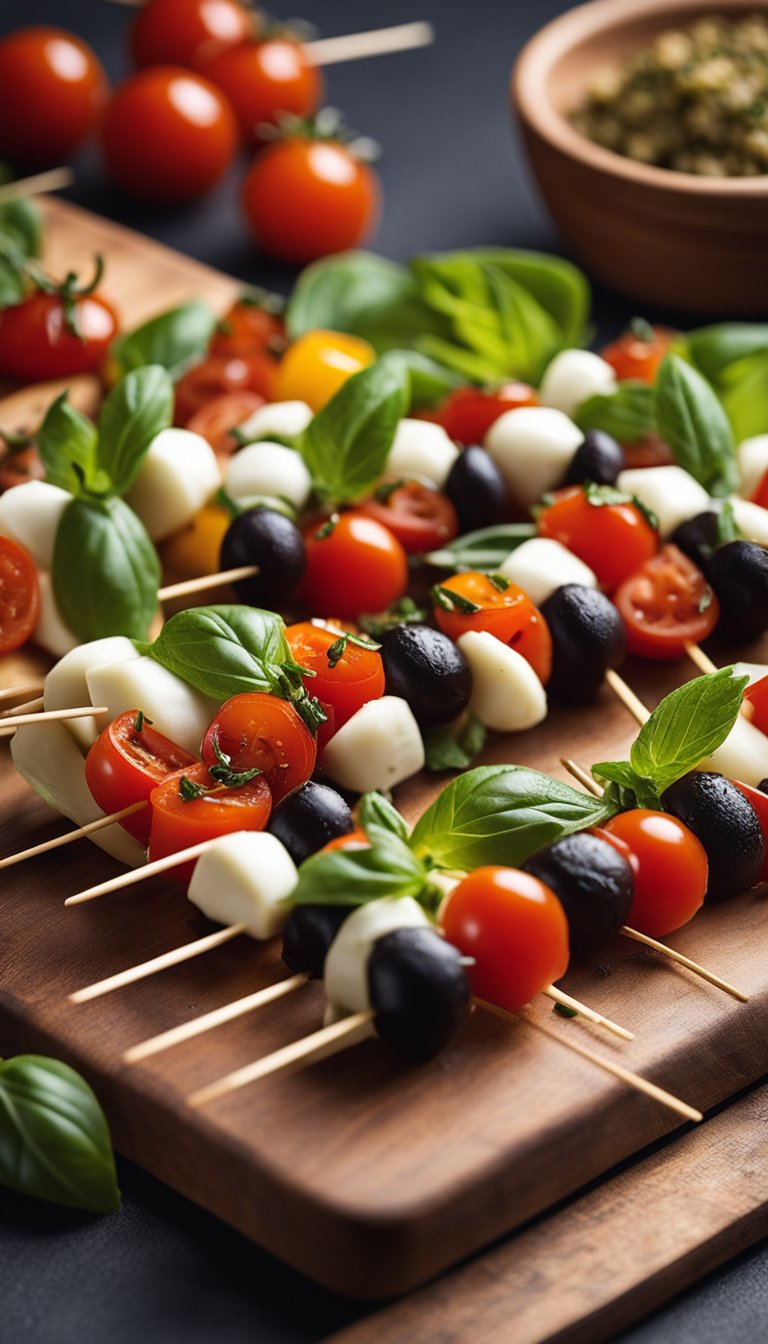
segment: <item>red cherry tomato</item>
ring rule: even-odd
[[[763,865],[755,881],[755,885],[768,882],[768,795],[760,789],[744,784],[737,780],[730,781],[738,788],[751,804],[758,818],[765,845],[765,856]]]
[[[226,458],[236,451],[239,445],[232,431],[250,417],[252,413],[264,404],[264,398],[257,393],[246,390],[240,392],[223,393],[205,402],[187,419],[185,427],[206,439],[218,456]]]
[[[220,88],[231,104],[237,117],[243,142],[255,149],[261,141],[259,126],[277,123],[280,112],[303,118],[313,116],[323,99],[323,80],[317,65],[313,64],[302,44],[285,39],[277,38],[264,41],[247,41],[231,47],[203,64],[203,69],[207,77]]]
[[[39,588],[36,568],[31,556],[24,548],[7,538],[0,536],[0,655],[17,649],[31,637],[37,623],[39,612]]]
[[[764,508],[768,508],[768,472],[766,472],[761,479],[756,489],[751,497],[752,502],[757,504]]]
[[[659,659],[673,659],[683,656],[687,642],[698,643],[709,636],[717,623],[720,610],[718,600],[698,567],[676,546],[668,544],[648,560],[617,589],[613,599],[625,625],[629,652],[644,657]]]
[[[131,28],[130,42],[133,59],[137,67],[167,64],[193,68],[210,59],[226,48],[247,39],[252,33],[252,21],[244,5],[237,0],[147,0],[139,10]]]
[[[659,326],[649,326],[639,334],[630,329],[600,352],[603,359],[610,364],[620,380],[638,380],[651,385],[655,382],[661,362],[678,338],[678,332]]]
[[[564,910],[550,888],[533,876],[516,869],[490,866],[477,869],[455,887],[441,907],[439,922],[446,936],[465,956],[474,958],[475,963],[468,971],[474,994],[512,1013],[517,1012],[538,993],[565,974],[569,961],[568,927]]]
[[[446,495],[434,488],[410,479],[391,486],[386,485],[370,499],[360,506],[360,511],[380,522],[398,539],[408,554],[419,554],[439,548],[459,534],[459,523],[455,508]]]
[[[329,628],[306,621],[288,626],[286,634],[294,659],[315,676],[305,678],[306,690],[318,699],[328,715],[328,721],[318,729],[318,745],[321,749],[334,733],[366,703],[385,695],[385,675],[380,651],[348,642],[341,657],[331,666],[327,653],[343,633],[339,627]]]
[[[237,145],[237,125],[231,108],[213,84],[191,72],[174,66],[153,66],[126,79],[115,91],[107,109],[102,126],[102,143],[108,170],[122,190],[141,199],[161,203],[175,203],[189,201],[209,191],[230,165]]]
[[[502,587],[504,580],[493,581],[487,574],[470,571],[449,577],[440,587],[444,590],[433,611],[440,629],[456,642],[462,634],[471,630],[488,632],[513,648],[529,662],[544,685],[550,679],[552,660],[552,641],[545,619],[521,588],[513,584]],[[443,604],[451,601],[450,592],[458,595],[456,609],[450,610]],[[477,611],[461,610],[463,604],[475,605]]]
[[[220,708],[204,739],[202,751],[203,760],[208,765],[214,765],[218,759],[214,745],[228,758],[234,772],[259,768],[268,785],[275,803],[308,780],[314,769],[316,757],[316,741],[293,706],[286,700],[261,692],[247,692],[234,696]]]
[[[636,504],[630,501],[619,503],[598,503],[599,495],[595,494],[593,503],[583,486],[572,486],[554,492],[551,502],[538,513],[537,528],[539,535],[559,541],[591,568],[604,588],[611,593],[657,551],[659,537]]]
[[[327,140],[307,140],[291,137],[268,145],[255,159],[244,181],[242,196],[246,217],[258,245],[271,256],[292,264],[304,264],[328,254],[356,247],[371,230],[378,212],[380,191],[378,178],[371,168],[357,159],[344,144]]]
[[[141,723],[138,710],[130,710],[121,714],[104,729],[89,750],[85,764],[86,779],[92,795],[99,806],[107,815],[140,801],[149,802],[152,791],[172,774],[195,767],[198,763],[195,757],[156,730],[145,720]],[[152,809],[148,806],[119,824],[145,846],[149,841]]]
[[[378,522],[358,510],[341,515],[326,534],[326,526],[313,526],[304,533],[307,550],[307,570],[301,588],[302,597],[314,611],[326,609],[331,601],[337,614],[343,619],[354,618],[362,613],[383,611],[404,595],[408,582],[407,556],[400,542]]]
[[[175,424],[186,427],[192,417],[215,398],[228,394],[256,393],[263,401],[270,400],[275,375],[276,361],[267,355],[258,354],[245,357],[210,356],[192,368],[178,380],[175,390]]]
[[[234,304],[222,319],[210,342],[209,354],[240,358],[260,354],[270,355],[274,359],[280,357],[288,344],[283,318],[255,301],[241,299]]]
[[[768,735],[768,675],[746,687],[744,693],[744,701],[749,713],[750,721],[762,732]]]
[[[708,860],[702,844],[684,824],[667,813],[644,809],[634,809],[617,815],[603,824],[604,831],[624,841],[631,851],[635,878],[633,903],[628,922],[630,926],[652,937],[661,938],[686,924],[702,905],[708,883]]]
[[[474,387],[461,387],[452,392],[440,408],[435,418],[443,427],[451,438],[466,446],[482,443],[485,436],[492,424],[506,411],[522,407],[539,405],[536,390],[523,382],[509,382],[492,389],[482,389]]]
[[[0,375],[19,381],[30,382],[79,374],[99,368],[117,331],[117,319],[111,306],[97,294],[75,298],[72,313],[75,332],[68,325],[64,299],[60,295],[37,292],[20,303],[0,311]]]
[[[261,775],[240,787],[226,788],[216,784],[204,763],[197,763],[188,769],[173,774],[153,789],[150,796],[151,822],[148,856],[150,862],[221,835],[244,830],[259,831],[265,829],[272,807],[272,798],[265,777]],[[191,880],[195,861],[191,860],[171,870],[169,875],[186,884]],[[203,796],[186,801],[182,792],[182,778],[207,790]]]
[[[77,37],[58,28],[37,26],[17,30],[0,40],[0,155],[16,163],[52,163],[65,160],[96,127],[106,101],[108,86],[103,69],[91,49]]]

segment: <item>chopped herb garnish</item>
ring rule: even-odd
[[[553,1012],[562,1017],[567,1018],[574,1018],[578,1016],[577,1010],[561,1003],[555,1003],[553,1007]]]
[[[339,521],[339,513],[333,513],[327,521],[315,532],[314,537],[317,540],[323,540],[331,536],[335,528]]]
[[[344,632],[328,647],[326,654],[330,670],[334,668],[345,654],[347,647],[350,643],[357,647],[368,650],[377,651],[382,646],[368,639],[359,637],[349,632]]]
[[[445,611],[455,611],[465,615],[471,615],[480,611],[482,607],[469,599],[445,586],[435,585],[431,591],[436,605]]]
[[[206,795],[207,790],[201,785],[193,782],[186,776],[182,776],[179,782],[179,796],[183,802],[189,802],[200,799]]]
[[[510,586],[510,582],[503,576],[497,573],[488,575],[489,581],[496,590],[501,593],[505,592]]]
[[[141,733],[145,725],[152,725],[153,721],[144,714],[142,710],[138,710],[134,723],[134,731],[137,733]]]
[[[236,771],[232,769],[231,759],[221,749],[217,734],[215,732],[211,738],[211,743],[217,763],[209,767],[209,774],[218,784],[231,789],[239,788],[248,783],[257,776],[263,773],[260,768],[256,767],[241,771]]]
[[[377,502],[384,503],[388,503],[392,494],[402,487],[406,482],[402,479],[395,479],[397,480],[382,483],[374,493],[374,498]]]
[[[363,631],[375,640],[381,639],[387,631],[397,626],[405,624],[421,623],[425,620],[427,613],[424,609],[419,607],[411,597],[404,597],[382,613],[361,615],[358,619],[358,624]]]

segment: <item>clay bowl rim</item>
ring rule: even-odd
[[[688,11],[692,17],[735,11],[747,14],[768,9],[768,0],[591,0],[557,17],[538,31],[522,49],[511,71],[510,92],[519,116],[540,137],[559,152],[581,163],[584,167],[659,193],[724,200],[768,199],[768,173],[747,177],[711,177],[643,164],[598,145],[579,132],[551,102],[545,87],[553,64],[574,47],[611,30],[621,29],[640,18],[659,18],[660,29],[672,27],[681,12]]]

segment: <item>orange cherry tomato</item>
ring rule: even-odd
[[[764,793],[761,789],[744,784],[737,780],[731,780],[751,804],[757,816],[765,846],[765,858],[761,869],[755,880],[755,886],[768,881],[768,794]]]
[[[228,168],[237,147],[237,127],[233,111],[214,84],[181,67],[161,65],[142,70],[125,80],[114,92],[102,124],[102,144],[108,171],[122,190],[140,199],[166,204],[190,201],[210,190]]]
[[[613,599],[625,625],[629,653],[645,657],[659,659],[674,659],[684,655],[686,642],[698,643],[710,635],[718,622],[720,610],[718,600],[698,567],[676,546],[668,544],[648,560],[617,589]]]
[[[108,85],[103,68],[90,48],[77,36],[54,27],[36,26],[14,30],[0,41],[0,156],[24,164],[54,163],[65,160],[96,127],[107,99]]]
[[[175,390],[175,424],[186,428],[191,418],[212,401],[222,396],[247,393],[258,395],[263,401],[272,399],[276,361],[263,353],[244,357],[230,357],[222,355],[211,355],[192,368],[178,380]],[[233,427],[237,422],[233,421],[228,428]]]
[[[370,842],[365,832],[361,827],[357,826],[351,831],[336,837],[327,843],[320,852],[325,853],[346,849],[359,849],[370,848]]]
[[[79,297],[74,300],[71,319],[75,330],[68,325],[65,302],[61,295],[36,292],[20,303],[0,310],[0,375],[23,382],[31,382],[49,378],[65,377],[98,369],[117,331],[117,318],[111,306],[98,294]]]
[[[173,65],[194,68],[223,50],[248,38],[252,31],[252,19],[244,5],[237,0],[147,0],[138,11],[130,32],[131,53],[136,66]]]
[[[360,511],[385,525],[401,543],[408,554],[418,554],[437,549],[459,535],[459,523],[455,508],[447,496],[435,488],[416,481],[409,480],[386,485],[370,499],[360,506]]]
[[[748,709],[751,722],[762,732],[768,735],[768,675],[747,686],[744,692],[744,702]]]
[[[275,358],[281,356],[288,344],[284,321],[278,313],[271,311],[257,300],[242,298],[231,307],[221,320],[210,342],[209,353],[224,355],[235,358],[258,354],[267,354]]]
[[[289,346],[279,363],[275,377],[274,399],[279,401],[296,400],[304,401],[315,411],[321,409],[349,378],[374,362],[376,354],[372,346],[357,336],[316,328],[305,333]]]
[[[277,124],[281,112],[304,118],[316,112],[323,98],[323,80],[317,65],[312,63],[301,43],[282,38],[261,41],[251,40],[229,48],[203,64],[203,69],[207,77],[220,88],[231,104],[237,117],[243,142],[255,148],[261,141],[259,127],[268,124]]]
[[[517,1012],[537,994],[566,973],[569,958],[568,925],[564,910],[551,889],[535,877],[516,869],[489,866],[477,869],[455,887],[441,907],[439,923],[446,936],[465,956],[474,958],[475,963],[468,971],[473,990],[477,996],[510,1012]]]
[[[440,629],[456,642],[462,634],[472,630],[489,632],[518,652],[529,662],[544,685],[550,679],[552,660],[552,641],[545,618],[522,589],[512,583],[502,588],[503,580],[495,581],[485,573],[469,571],[451,576],[439,588],[447,591],[437,595],[441,600],[435,602],[434,614]],[[458,595],[454,610],[447,609],[451,592]],[[476,611],[468,610],[474,604]]]
[[[39,587],[35,564],[26,549],[7,538],[0,536],[0,654],[8,653],[20,647],[33,633],[39,616]]]
[[[202,750],[203,761],[210,766],[218,761],[214,743],[229,760],[234,771],[244,771],[255,768],[260,769],[276,803],[310,778],[316,762],[316,741],[293,706],[287,701],[262,692],[246,692],[233,697],[220,708],[206,734]]]
[[[678,332],[659,326],[648,326],[638,333],[630,329],[623,333],[618,339],[607,346],[600,352],[603,359],[610,364],[620,380],[638,380],[651,385],[655,382],[661,362],[678,338]]]
[[[264,829],[271,813],[272,797],[265,777],[261,775],[238,787],[230,788],[218,785],[211,777],[206,764],[196,763],[188,769],[174,773],[153,789],[150,795],[151,823],[148,856],[150,862],[221,835],[244,830],[259,831]],[[170,875],[187,885],[194,870],[194,859],[170,870]],[[186,801],[182,790],[182,779],[205,789],[205,795]]]
[[[239,446],[232,431],[264,404],[264,397],[254,391],[245,390],[238,392],[225,392],[205,402],[187,419],[185,428],[204,437],[219,457],[228,458]]]
[[[632,809],[603,822],[603,831],[624,841],[631,853],[635,879],[633,903],[628,921],[630,926],[652,937],[661,938],[686,924],[702,905],[708,884],[708,860],[702,844],[685,825],[669,814],[646,809]]]
[[[318,745],[321,749],[334,733],[366,703],[385,695],[385,675],[381,653],[375,648],[364,648],[352,642],[347,643],[340,658],[331,666],[327,653],[344,633],[339,627],[331,628],[306,621],[288,626],[286,634],[294,659],[315,676],[305,678],[306,690],[319,700],[329,718],[318,730]]]
[[[524,382],[506,382],[497,388],[483,389],[472,387],[461,387],[452,392],[441,406],[435,418],[443,427],[451,438],[466,446],[480,444],[493,423],[506,411],[539,404],[538,396],[534,388]]]
[[[407,587],[409,574],[407,556],[400,542],[377,521],[357,510],[340,515],[335,523],[319,527],[315,525],[304,533],[307,550],[307,570],[300,590],[303,598],[314,611],[326,609],[331,601],[336,612],[342,619],[353,618],[362,613],[383,611],[403,596]]]
[[[538,535],[559,541],[591,568],[604,588],[610,593],[656,552],[658,545],[658,535],[637,505],[630,501],[619,503],[598,503],[599,495],[594,492],[590,503],[590,494],[581,486],[572,486],[554,492],[551,503],[542,508],[537,517]]]
[[[152,791],[172,774],[191,769],[199,764],[194,756],[157,731],[145,720],[139,720],[139,710],[129,710],[121,714],[102,731],[89,750],[85,764],[86,781],[93,797],[104,813],[111,814],[139,801],[149,802]],[[149,805],[120,823],[127,832],[145,845],[149,842],[152,812]]]

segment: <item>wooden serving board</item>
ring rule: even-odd
[[[375,1040],[304,1072],[273,1077],[196,1112],[185,1104],[191,1090],[320,1026],[324,997],[318,985],[135,1067],[123,1066],[120,1055],[131,1044],[274,981],[282,974],[278,949],[243,938],[213,953],[83,1006],[65,1000],[71,990],[202,935],[208,927],[173,884],[159,879],[89,905],[64,909],[63,898],[118,870],[104,854],[84,841],[1,874],[0,885],[0,1054],[33,1049],[68,1059],[90,1079],[106,1107],[119,1150],[315,1279],[341,1292],[371,1299],[401,1294],[542,1212],[675,1128],[676,1117],[538,1033],[477,1012],[454,1046],[426,1067],[406,1068]],[[527,1011],[561,1039],[584,1041],[707,1109],[768,1074],[768,906],[757,892],[703,914],[671,941],[752,995],[744,1006],[624,939],[607,949],[600,964],[570,971],[565,987],[639,1034],[630,1046],[599,1036],[581,1022],[556,1019],[543,999]],[[50,257],[62,269],[82,265],[96,248],[108,255],[108,285],[129,324],[195,293],[225,305],[237,288],[233,281],[67,205],[49,204]],[[585,763],[622,754],[635,731],[626,711],[605,691],[594,709],[553,715],[535,732],[492,742],[487,761],[513,761],[563,775],[558,758],[566,753]],[[13,774],[5,749],[0,786],[0,847],[5,854],[61,831],[63,823]],[[663,669],[629,668],[628,677],[650,705],[692,671],[684,664]],[[398,801],[409,819],[417,817],[446,781],[435,777],[416,779],[399,790]],[[2,685],[19,680],[23,665],[19,658],[0,668]],[[513,1286],[509,1317],[518,1310]]]

